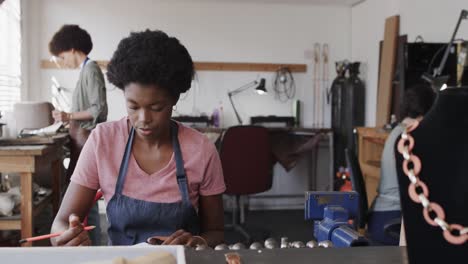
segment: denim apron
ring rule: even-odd
[[[155,236],[168,236],[181,228],[194,235],[198,235],[200,231],[200,221],[197,213],[190,201],[185,170],[178,138],[178,124],[171,120],[171,135],[176,167],[176,179],[182,198],[181,202],[167,203],[159,203],[135,199],[122,194],[123,187],[125,182],[135,131],[132,126],[120,168],[114,194],[107,206],[107,214],[109,225],[108,232],[110,245],[131,245],[144,242],[150,237]]]

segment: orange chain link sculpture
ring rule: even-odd
[[[459,224],[450,224],[445,221],[445,213],[443,208],[438,204],[429,200],[429,190],[427,186],[418,176],[422,167],[421,159],[412,153],[412,149],[414,148],[415,142],[414,138],[410,134],[410,132],[417,128],[420,122],[416,122],[407,126],[400,139],[397,146],[398,152],[402,154],[404,159],[403,164],[403,170],[411,182],[408,188],[409,197],[416,203],[421,203],[423,207],[423,216],[427,223],[433,226],[439,226],[443,231],[444,238],[450,243],[458,245],[464,244],[468,239],[468,227],[465,227]],[[434,212],[436,216],[433,220],[428,213]],[[418,187],[423,191],[419,194],[416,189]],[[458,235],[453,234],[452,231],[459,231]]]

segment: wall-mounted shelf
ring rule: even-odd
[[[307,71],[307,64],[285,64],[263,63],[248,63],[226,62],[194,62],[196,71],[244,71],[267,72],[274,72],[282,67],[288,67],[292,72],[303,73]],[[67,69],[61,66],[57,66],[54,62],[47,60],[41,60],[41,68],[44,69]],[[106,69],[108,61],[97,60],[99,61],[96,61],[101,68]]]
[[[225,62],[195,62],[195,69],[199,71],[244,71],[267,72],[274,72],[283,67],[287,67],[293,72],[307,72],[307,64],[285,64],[263,63],[247,63]]]

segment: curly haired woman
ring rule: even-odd
[[[97,124],[107,121],[108,108],[106,100],[106,92],[104,76],[97,63],[89,59],[88,55],[91,51],[93,47],[91,37],[88,32],[77,25],[63,25],[54,35],[49,43],[49,49],[50,53],[60,60],[66,67],[74,69],[80,68],[79,78],[73,93],[71,111],[67,112],[56,110],[52,110],[52,116],[56,122],[68,122],[70,125],[69,130],[71,142],[70,147],[70,161],[67,172],[67,183],[72,175],[83,146],[88,138],[91,130],[95,128]],[[98,207],[96,203],[92,208],[89,215],[89,222],[98,227],[90,233],[94,245],[100,244],[100,231]]]
[[[170,37],[163,32],[147,30],[143,32],[132,33],[120,42],[108,66],[107,76],[110,82],[124,91],[128,116],[118,121],[99,124],[91,134],[83,150],[59,211],[52,227],[53,232],[65,231],[62,235],[52,240],[52,244],[58,246],[65,245],[74,246],[90,244],[89,238],[80,221],[85,217],[93,202],[96,190],[101,189],[107,205],[107,214],[109,225],[108,232],[110,245],[130,245],[138,243],[159,241],[167,245],[181,244],[190,246],[203,245],[215,246],[224,240],[222,194],[225,188],[220,160],[214,145],[200,133],[172,120],[171,115],[180,95],[189,89],[194,72],[193,62],[186,48],[175,37]]]

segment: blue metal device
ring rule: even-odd
[[[369,244],[368,240],[357,232],[354,226],[348,221],[351,219],[357,219],[359,208],[359,195],[355,192],[306,192],[305,215],[305,220],[314,220],[314,235],[318,242],[328,240],[332,241],[334,247],[343,247],[366,246]]]

